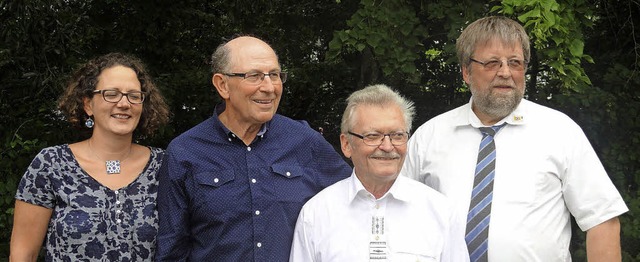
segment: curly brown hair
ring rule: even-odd
[[[82,65],[79,69],[75,71],[67,85],[65,92],[59,99],[58,104],[59,109],[65,114],[68,121],[73,125],[77,127],[82,127],[84,122],[88,117],[84,109],[83,98],[93,98],[93,93],[98,83],[98,77],[104,70],[118,65],[130,68],[135,72],[141,85],[141,91],[146,93],[146,98],[143,104],[143,109],[140,120],[136,128],[135,132],[145,135],[151,135],[160,126],[167,123],[169,118],[170,113],[167,105],[159,90],[153,82],[144,65],[139,59],[133,56],[120,53],[110,53],[105,55],[95,58]]]

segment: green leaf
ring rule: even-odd
[[[383,38],[378,34],[373,34],[366,39],[366,40],[369,45],[373,48],[375,48],[379,46]]]
[[[592,57],[588,55],[586,55],[586,54],[582,56],[583,59],[588,62],[592,64],[595,63]]]
[[[553,27],[556,23],[556,14],[548,10],[544,10],[546,11],[543,11],[543,17],[546,22],[546,26],[549,27]]]
[[[543,1],[539,1],[540,6],[545,10],[556,11],[558,10],[559,4],[554,0],[541,0]]]
[[[569,48],[570,51],[572,55],[578,57],[582,57],[583,53],[584,46],[584,42],[580,39],[576,39],[574,38],[571,42]]]
[[[425,53],[426,58],[433,61],[434,60],[438,58],[442,53],[442,51],[440,50],[435,49],[431,48],[433,49],[428,49]]]
[[[540,10],[538,9],[533,9],[517,17],[521,21],[526,21],[532,18],[539,18],[540,16]]]

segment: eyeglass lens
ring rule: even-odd
[[[385,137],[389,137],[392,144],[395,145],[402,145],[406,143],[408,139],[408,135],[405,133],[393,133],[391,134],[369,134],[364,136],[363,139],[366,144],[374,146],[377,146],[383,143]]]
[[[102,90],[102,94],[105,101],[113,103],[116,103],[120,102],[123,96],[126,96],[128,101],[131,103],[138,104],[143,102],[144,100],[144,93],[135,91],[133,92],[123,93],[117,90]]]

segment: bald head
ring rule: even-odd
[[[241,36],[231,39],[230,41],[220,44],[216,50],[212,55],[212,73],[219,73],[228,72],[233,66],[238,64],[242,60],[241,56],[248,53],[255,54],[259,53],[264,57],[275,57],[277,60],[277,55],[271,46],[264,41],[258,38],[250,36]]]
[[[237,48],[258,47],[272,49],[266,42],[262,40],[255,37],[249,36],[243,36],[232,39],[225,44],[223,44],[233,49]]]

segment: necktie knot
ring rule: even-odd
[[[479,129],[483,136],[494,136],[496,132],[492,127],[480,127]]]
[[[479,127],[479,130],[482,132],[483,136],[491,136],[493,137],[500,129],[506,125],[506,123],[504,123],[502,124],[497,126],[487,127]]]

